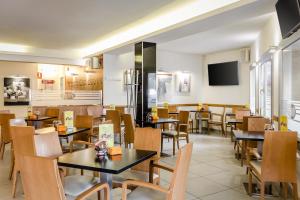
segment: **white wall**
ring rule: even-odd
[[[267,52],[272,46],[278,46],[281,41],[281,34],[278,19],[276,13],[273,13],[273,14],[261,31],[256,40],[252,45],[251,48],[251,54],[252,62],[256,62],[260,60],[262,58],[263,54]],[[272,90],[273,94],[272,93],[273,107],[273,115],[277,115],[278,117],[279,111],[279,73],[280,75],[279,68],[280,65],[279,60],[279,51],[276,51],[273,56],[273,86]]]
[[[203,65],[203,103],[228,104],[249,104],[249,95],[250,91],[249,82],[250,73],[249,68],[250,63],[243,62],[241,49],[236,49],[238,50],[233,50],[209,54],[204,56]],[[223,62],[229,62],[231,61],[239,61],[239,85],[233,86],[209,86],[208,79],[208,64],[218,63]]]
[[[186,103],[197,103],[201,101],[202,95],[202,90],[201,92],[202,84],[202,58],[200,55],[179,53],[157,50],[157,70],[161,70],[169,72],[174,74],[179,71],[187,71],[191,73],[191,90],[190,94],[181,95],[176,92],[174,87],[172,93],[172,99],[169,100],[169,103],[175,104]],[[108,54],[104,54],[104,104],[107,105],[111,104],[122,105],[126,105],[126,93],[123,86],[123,74],[124,70],[130,68],[134,68],[134,52],[130,52],[122,54],[116,55]]]

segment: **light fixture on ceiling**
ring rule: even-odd
[[[196,20],[196,18],[209,13],[230,5],[242,1],[240,0],[195,0],[193,1],[189,1],[184,5],[171,9],[166,12],[159,14],[154,17],[150,19],[143,20],[141,23],[129,26],[128,26],[119,32],[106,37],[99,41],[81,50],[82,56],[85,57],[99,53],[117,46],[123,45],[134,41],[141,38],[149,35],[180,24],[188,21],[189,20]]]
[[[15,44],[5,43],[0,43],[0,52],[10,52],[21,53],[25,53],[29,51],[29,47],[24,45]]]

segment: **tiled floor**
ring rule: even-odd
[[[194,144],[192,158],[188,178],[188,183],[186,191],[186,200],[232,200],[257,199],[257,197],[249,197],[244,190],[243,183],[247,181],[246,168],[240,166],[240,162],[234,158],[233,144],[231,143],[229,138],[220,137],[219,134],[212,134],[208,135],[191,135],[191,140]],[[9,152],[7,147],[4,160],[0,161],[0,200],[6,200],[11,199],[11,181],[8,180]],[[161,174],[162,178],[161,183],[162,186],[167,186],[171,176],[170,173],[162,171]],[[173,166],[177,157],[167,157],[162,159],[163,163]],[[164,144],[165,152],[171,154],[171,149],[172,143],[165,140]],[[113,190],[114,199],[120,199],[121,189]],[[17,199],[23,199],[22,191],[20,187],[18,187]],[[185,145],[185,141],[181,141],[181,146]],[[279,198],[269,198],[272,199],[281,199]]]

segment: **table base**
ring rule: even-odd
[[[113,196],[112,193],[112,188],[113,190],[112,185],[112,174],[105,173],[101,172],[100,175],[100,179],[101,183],[108,183],[108,184],[110,188],[110,200],[114,199],[111,197]],[[100,199],[104,199],[104,194],[103,193],[105,192],[101,192],[101,195],[103,198]]]

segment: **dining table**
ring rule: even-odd
[[[29,126],[29,123],[33,123],[32,124],[35,128],[36,129],[38,128],[39,122],[45,121],[48,120],[55,119],[58,117],[44,116],[36,116],[38,117],[34,118],[25,117],[25,120],[28,126]]]
[[[202,109],[197,109],[195,110],[189,110],[189,112],[194,113],[195,113],[195,117],[194,118],[197,123],[196,124],[195,133],[202,133],[202,121],[204,121],[204,118],[206,121],[209,120],[211,117],[211,111]],[[202,114],[207,114],[208,116],[208,118],[205,118],[202,117]],[[194,133],[194,128],[193,123],[191,129],[192,133]]]
[[[112,156],[108,155],[102,158],[96,157],[96,152],[94,148],[88,148],[83,150],[65,154],[59,157],[58,158],[58,164],[59,166],[91,171],[96,172],[100,172],[100,182],[106,183],[110,186],[110,190],[112,190],[112,178],[113,174],[119,174],[132,167],[142,162],[155,156],[158,152],[145,150],[130,149],[122,148],[122,155],[116,155]],[[110,198],[112,200],[112,194]]]
[[[170,118],[160,118],[156,120],[146,120],[145,124],[148,125],[153,126],[151,127],[157,128],[160,124],[161,126],[162,124],[163,129],[164,127],[163,125],[165,124],[174,123],[178,123],[179,121],[178,119]]]

